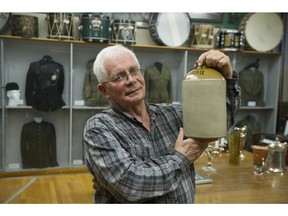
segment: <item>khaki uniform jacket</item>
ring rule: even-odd
[[[86,66],[87,71],[85,74],[83,89],[83,96],[85,103],[86,106],[108,106],[109,103],[107,99],[98,91],[98,87],[97,87],[99,83],[96,76],[93,72],[93,66],[94,60],[89,60]]]
[[[257,107],[258,106],[264,106],[265,104],[263,100],[264,92],[264,83],[263,76],[262,72],[258,70],[248,69],[243,69],[239,74],[239,84],[241,88],[241,105],[243,106],[247,106],[249,101],[255,102]]]
[[[155,65],[152,66],[146,69],[145,73],[146,89],[146,98],[148,102],[153,103],[171,103],[173,99],[172,90],[172,82],[171,73],[170,69],[164,66],[163,65],[161,71],[159,71]]]

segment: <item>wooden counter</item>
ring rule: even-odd
[[[279,173],[265,172],[263,176],[254,176],[253,159],[253,154],[249,152],[244,152],[246,157],[240,161],[240,165],[230,165],[228,161],[229,153],[223,153],[221,158],[214,157],[213,163],[213,167],[218,170],[214,173],[205,172],[201,169],[203,166],[207,166],[207,159],[205,155],[199,158],[195,163],[195,169],[200,172],[205,174],[213,179],[213,183],[198,185],[196,187],[196,203],[215,204],[213,203],[230,204],[257,204],[272,203],[277,204],[284,203],[288,204],[288,173]]]

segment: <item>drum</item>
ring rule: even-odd
[[[218,48],[226,50],[230,50],[234,51],[239,50],[243,50],[244,48],[244,37],[243,32],[233,29],[225,29],[220,31],[219,36],[218,44]]]
[[[131,20],[123,19],[117,19],[119,20],[114,20],[112,24],[112,42],[114,43],[131,44],[135,44],[136,42],[136,22]]]
[[[191,46],[197,48],[214,48],[214,35],[213,30],[214,32],[214,26],[209,24],[194,24],[193,27],[192,42]]]
[[[0,13],[0,32],[5,29],[9,21],[10,15],[10,13]]]
[[[81,17],[81,25],[79,26],[80,36],[80,40],[94,42],[107,42],[107,44],[110,40],[110,30],[109,32],[110,24],[110,18],[106,16],[103,16],[99,14],[83,14]]]
[[[55,39],[60,39],[67,40],[74,39],[74,28],[73,24],[74,22],[74,18],[73,14],[69,13],[49,13],[47,14],[48,32],[48,38]]]
[[[29,37],[37,37],[39,36],[38,29],[38,17],[33,16],[21,15],[11,15],[11,34],[12,36]]]
[[[238,29],[244,32],[245,40],[245,49],[252,49],[258,51],[264,51],[262,52],[270,51],[277,47],[281,41],[283,37],[284,31],[284,26],[283,21],[279,15],[275,13],[249,13],[244,16],[241,21]]]
[[[191,29],[191,22],[188,13],[153,13],[150,15],[149,24],[149,32],[152,39],[156,44],[163,46],[180,46],[184,44],[189,38]]]

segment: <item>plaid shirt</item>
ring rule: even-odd
[[[94,178],[94,184],[96,191],[94,199],[95,203],[194,203],[195,193],[195,179],[194,164],[191,165],[186,157],[180,153],[174,150],[174,145],[179,133],[179,128],[183,126],[182,110],[180,105],[168,104],[146,104],[147,108],[149,112],[151,120],[151,129],[150,133],[143,124],[134,117],[126,113],[121,112],[112,107],[98,113],[89,119],[86,124],[84,130],[84,149],[87,166]],[[227,80],[228,110],[228,125],[231,126],[239,108],[240,100],[239,88],[235,79]]]

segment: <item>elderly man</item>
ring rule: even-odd
[[[182,109],[180,105],[168,104],[148,104],[145,100],[145,82],[140,65],[134,53],[120,44],[103,49],[98,55],[94,63],[94,72],[99,82],[98,89],[110,102],[111,106],[101,112],[96,114],[87,121],[83,132],[85,157],[88,168],[94,178],[94,185],[96,189],[94,199],[95,203],[193,203],[195,196],[195,174],[193,162],[203,153],[211,140],[197,140],[184,138]],[[217,67],[226,79],[227,85],[227,112],[230,126],[232,125],[239,108],[239,88],[237,83],[238,77],[232,69],[229,58],[222,52],[212,50],[202,54],[198,60],[198,66],[205,65],[209,67]]]

